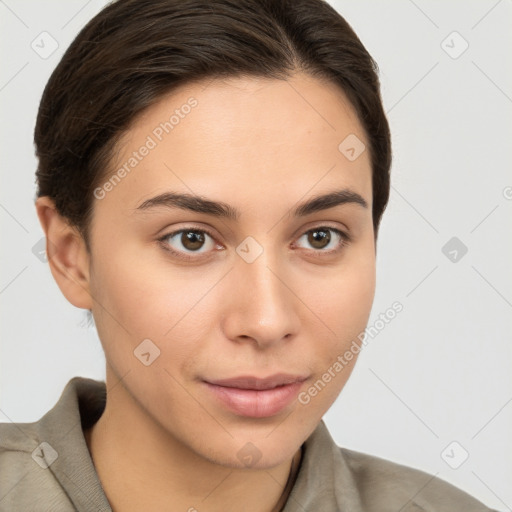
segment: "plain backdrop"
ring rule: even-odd
[[[350,23],[380,67],[383,98],[393,134],[392,196],[379,233],[376,295],[370,325],[397,300],[404,310],[369,340],[345,389],[324,418],[337,444],[424,470],[459,486],[494,509],[512,511],[512,342],[512,241],[512,0],[451,1],[431,0],[349,0],[330,2]],[[100,0],[45,1],[1,0],[0,4],[1,66],[0,70],[1,146],[0,226],[1,230],[0,300],[1,304],[0,421],[36,421],[55,404],[69,378],[78,375],[104,380],[104,356],[94,327],[87,327],[85,311],[73,307],[62,296],[46,264],[38,255],[43,234],[34,207],[36,162],[33,145],[33,130],[42,89],[61,56],[81,27],[106,4]],[[46,37],[47,56],[34,43]]]

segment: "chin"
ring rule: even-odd
[[[274,433],[268,434],[273,430],[267,428],[264,434],[253,436],[250,432],[246,434],[240,433],[235,437],[220,436],[215,439],[206,439],[209,445],[202,445],[190,446],[197,455],[214,463],[232,469],[251,469],[260,470],[273,468],[292,458],[303,442],[304,438],[301,431],[290,432],[290,427],[284,428],[278,434],[279,426]]]

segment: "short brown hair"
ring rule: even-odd
[[[339,85],[355,109],[367,135],[372,166],[373,222],[376,239],[381,218],[389,199],[391,155],[390,130],[382,104],[377,65],[350,26],[339,13],[323,0],[118,0],[109,4],[82,29],[67,50],[45,86],[37,117],[34,138],[38,160],[36,197],[48,196],[54,200],[57,211],[79,230],[89,248],[89,228],[92,215],[93,191],[108,173],[116,143],[138,114],[178,86],[201,79],[247,75],[283,79],[300,70],[316,77],[330,80]]]

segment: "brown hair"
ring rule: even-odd
[[[376,239],[381,218],[389,199],[391,155],[390,131],[381,100],[378,67],[348,23],[324,0],[118,0],[109,4],[83,28],[67,50],[45,86],[37,117],[34,138],[39,165],[36,174],[38,186],[36,196],[48,196],[54,200],[57,211],[79,230],[89,248],[89,230],[93,205],[93,191],[108,173],[116,143],[138,115],[164,95],[181,85],[202,79],[245,75],[283,79],[300,70],[322,79],[327,79],[339,85],[355,109],[367,135],[372,166],[373,222]]]

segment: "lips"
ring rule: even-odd
[[[238,415],[255,418],[271,417],[278,414],[290,405],[296,397],[303,383],[307,377],[287,374],[277,374],[266,378],[259,378],[252,376],[242,376],[227,379],[204,381],[206,388],[223,407]]]
[[[251,376],[243,376],[219,380],[212,380],[206,381],[211,384],[224,387],[252,390],[265,390],[272,389],[279,386],[290,384],[296,382],[303,382],[307,377],[280,373],[264,378],[259,378]]]

